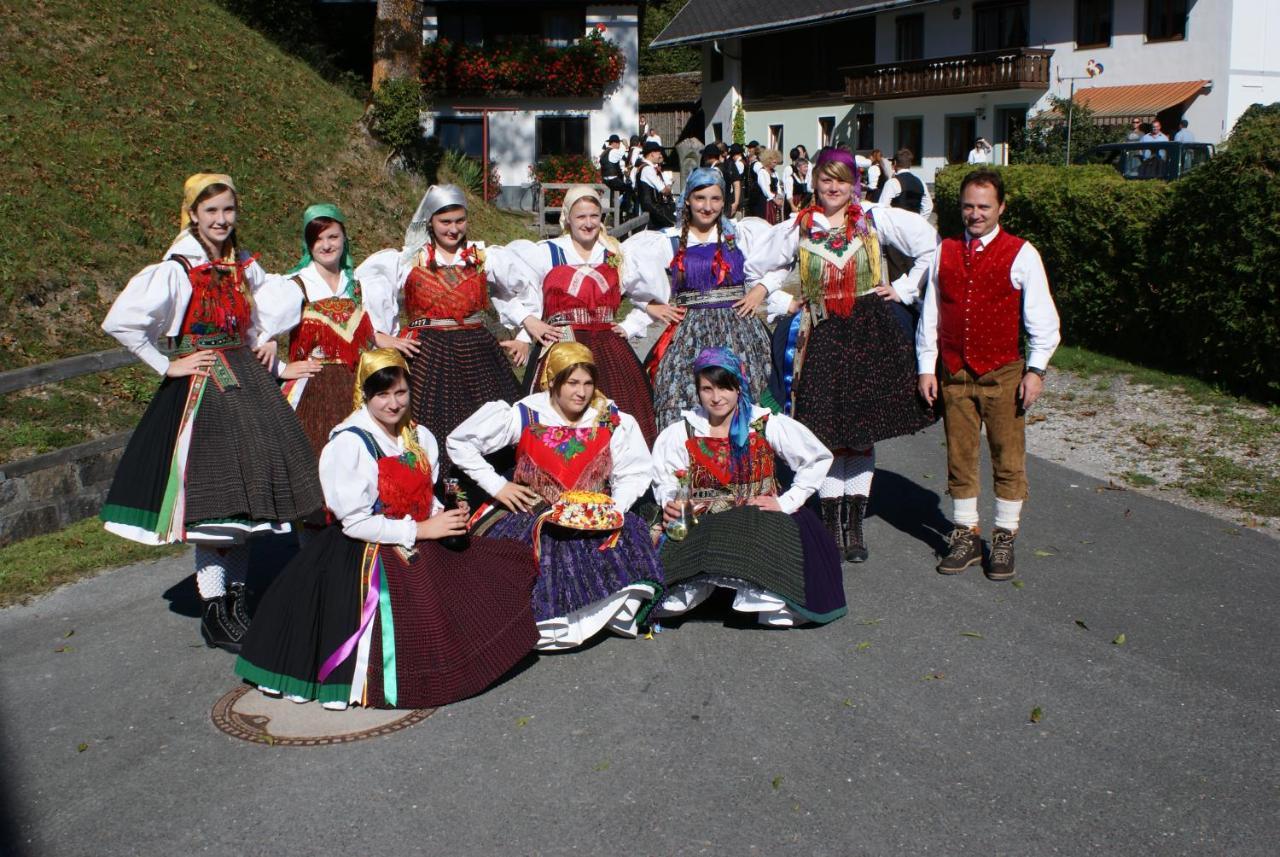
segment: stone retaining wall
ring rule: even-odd
[[[0,545],[32,536],[54,531],[98,513],[113,479],[120,456],[131,432],[125,432],[3,466],[0,470]]]

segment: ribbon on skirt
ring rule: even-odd
[[[398,690],[396,678],[396,660],[393,623],[389,591],[382,585],[383,567],[380,555],[380,544],[367,544],[362,562],[362,579],[368,573],[368,585],[361,611],[360,622],[357,630],[323,661],[318,674],[318,682],[323,683],[334,670],[349,657],[359,644],[360,640],[379,611],[382,616],[381,631],[382,645],[384,698],[389,706],[395,707]]]
[[[674,336],[679,322],[669,324],[656,341],[645,361],[645,370],[649,377],[651,384],[656,383],[656,377],[661,359],[668,349]]]
[[[801,312],[797,312],[790,322],[783,358],[783,371],[782,375],[783,389],[783,401],[780,403],[784,414],[791,415],[793,408],[792,390],[795,372],[795,361],[797,350],[797,342],[803,317],[803,307]]]

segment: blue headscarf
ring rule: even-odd
[[[747,465],[751,415],[754,404],[741,360],[732,349],[724,347],[709,347],[703,349],[696,358],[693,366],[695,375],[702,370],[713,366],[725,369],[737,379],[739,386],[739,397],[735,412],[731,418],[729,437],[731,454],[731,468],[736,473],[745,472]]]
[[[685,185],[677,205],[677,226],[683,226],[686,208],[685,203],[689,195],[698,189],[714,185],[725,191],[724,177],[717,167],[699,167],[691,172],[685,181]],[[733,237],[736,233],[732,223],[722,210],[719,225],[722,237],[727,239]]]

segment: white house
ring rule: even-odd
[[[889,154],[903,147],[912,149],[927,178],[947,163],[963,160],[978,135],[994,142],[1001,157],[1012,130],[1049,103],[1048,95],[1068,96],[1071,76],[1084,77],[1089,59],[1104,66],[1101,76],[1076,81],[1076,94],[1109,123],[1160,118],[1171,135],[1183,117],[1199,141],[1219,142],[1250,103],[1280,101],[1280,53],[1266,50],[1280,39],[1280,3],[1275,0],[774,0],[767,4],[745,4],[735,0],[690,0],[652,44],[703,46],[703,102],[709,139],[730,139],[735,107],[744,107],[746,137],[784,150],[801,142],[811,149],[834,142]]]
[[[531,164],[548,156],[568,154],[597,155],[609,134],[628,135],[638,126],[638,2],[501,2],[490,0],[443,0],[423,7],[424,69],[441,44],[468,47],[492,62],[517,45],[539,44],[554,50],[567,50],[582,37],[602,38],[619,47],[625,64],[619,80],[602,87],[573,87],[573,93],[550,95],[504,89],[501,84],[480,87],[465,79],[470,70],[461,66],[450,71],[450,83],[429,94],[430,110],[423,117],[424,133],[436,135],[445,148],[460,150],[479,158],[485,144],[484,122],[488,122],[488,151],[501,176],[500,206],[531,208],[532,198],[527,194]],[[544,67],[544,77],[554,73]]]

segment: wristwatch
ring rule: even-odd
[[[1043,380],[1045,378],[1046,374],[1045,370],[1043,369],[1028,366],[1025,372],[1034,374],[1038,376]]]

